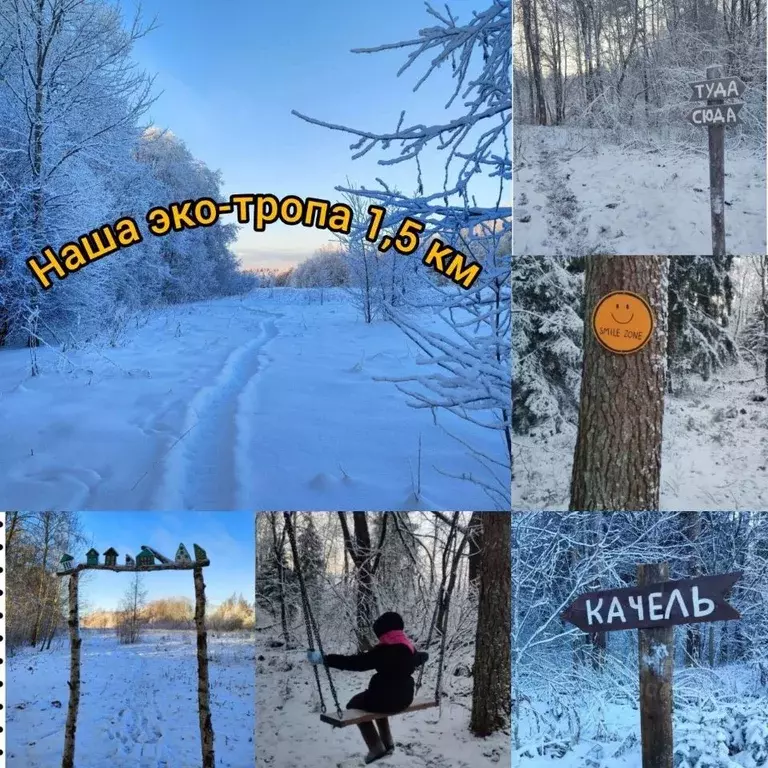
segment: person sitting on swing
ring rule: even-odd
[[[415,670],[428,660],[428,653],[417,651],[413,643],[404,632],[404,621],[397,612],[384,612],[372,625],[379,642],[370,651],[349,655],[327,654],[323,657],[318,651],[308,651],[307,658],[313,664],[324,664],[331,668],[349,671],[363,671],[376,670],[366,690],[354,695],[346,705],[346,709],[357,709],[382,715],[393,715],[406,709],[414,702],[415,684],[412,676]],[[365,759],[366,765],[394,752],[394,745],[388,719],[384,716],[370,722],[357,724],[369,751]]]

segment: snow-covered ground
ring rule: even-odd
[[[646,137],[643,146],[617,146],[594,132],[571,128],[523,126],[516,128],[514,191],[514,253],[544,255],[581,255],[592,252],[623,254],[711,254],[709,180],[706,131],[702,131],[699,146],[674,145]],[[727,252],[736,254],[763,253],[766,247],[766,156],[729,140],[726,145],[725,212]]]
[[[81,695],[77,729],[75,762],[78,768],[198,768],[201,760],[197,702],[197,670],[195,632],[182,631],[147,631],[142,642],[134,645],[119,645],[115,633],[84,630],[81,657]],[[66,640],[51,651],[24,650],[8,658],[7,683],[7,747],[9,768],[57,768],[61,763],[68,698],[69,648]],[[215,738],[216,765],[220,768],[250,768],[254,761],[254,650],[252,633],[209,635],[211,714]]]
[[[606,678],[603,690],[582,691],[580,696],[562,691],[558,702],[542,700],[534,694],[521,698],[517,730],[519,740],[512,759],[515,768],[641,768],[642,760],[637,692],[619,691],[615,679]],[[708,766],[723,768],[758,768],[768,763],[768,692],[759,693],[754,684],[755,671],[743,666],[734,665],[728,668],[680,670],[675,676],[674,739],[674,763],[677,768],[702,768]]]
[[[686,393],[666,396],[663,434],[661,489],[662,509],[713,510],[768,509],[768,401],[756,402],[752,397],[764,395],[759,378],[753,381],[744,367],[726,370],[717,380],[694,383]],[[513,450],[514,469],[513,492],[513,507],[517,509],[567,509],[569,501],[571,470],[577,429],[573,426],[559,435],[543,438],[516,435]]]
[[[391,323],[364,324],[344,294],[312,290],[264,290],[249,295],[184,306],[135,318],[120,332],[116,346],[38,350],[42,375],[31,379],[28,349],[2,350],[0,357],[0,497],[8,508],[55,509],[493,509],[491,502],[479,485],[449,476],[470,473],[487,483],[491,474],[468,453],[465,444],[505,461],[505,449],[499,435],[447,414],[412,408],[393,384],[373,379],[424,373],[417,348]],[[509,488],[509,477],[490,482]]]
[[[306,768],[310,766],[332,766],[338,768],[360,768],[366,749],[357,727],[334,729],[320,720],[319,702],[310,665],[305,660],[305,650],[287,650],[271,648],[266,638],[257,638],[257,718],[256,735],[258,768]],[[383,768],[486,768],[510,765],[510,734],[499,733],[487,738],[475,738],[468,730],[471,701],[471,680],[466,679],[463,696],[454,691],[441,707],[391,717],[390,724],[396,747],[392,755],[379,760],[374,764]],[[354,693],[364,689],[371,673],[332,672],[342,708]],[[322,677],[324,695],[332,712],[333,706],[326,680]]]

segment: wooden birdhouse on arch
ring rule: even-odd
[[[99,564],[99,554],[97,550],[92,547],[86,554],[86,564],[90,566]]]
[[[142,545],[141,551],[137,554],[136,559],[136,566],[151,565],[155,565],[155,558],[153,554],[150,550],[143,546]]]
[[[65,553],[61,558],[60,563],[62,571],[68,571],[72,570],[74,560],[73,556]]]
[[[105,558],[105,565],[117,565],[117,561],[118,553],[114,548],[111,547],[103,553]]]

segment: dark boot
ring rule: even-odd
[[[365,758],[365,763],[369,764],[385,756],[387,752],[380,738],[374,722],[372,722],[358,724],[358,727],[367,747],[369,751]]]
[[[380,718],[375,720],[382,743],[387,753],[390,754],[394,751],[395,746],[391,732],[388,718]]]

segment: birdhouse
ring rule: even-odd
[[[206,551],[201,547],[200,548],[197,544],[193,544],[193,547],[195,555],[195,561],[202,561],[208,559]]]
[[[133,557],[131,555],[127,554],[125,556],[125,564],[128,565],[135,565],[135,561]]]
[[[137,554],[136,559],[136,563],[138,566],[151,565],[155,565],[155,560],[154,556],[151,551],[144,547],[142,547],[141,551]]]
[[[191,563],[192,561],[191,557],[188,551],[183,543],[180,543],[175,556],[175,563]]]
[[[110,548],[104,553],[105,559],[105,565],[117,565],[117,561],[118,553],[114,548]]]
[[[68,554],[64,554],[60,561],[62,571],[69,571],[73,568],[73,563],[74,557]]]
[[[99,555],[98,551],[92,548],[86,553],[86,563],[90,566],[99,564]]]

